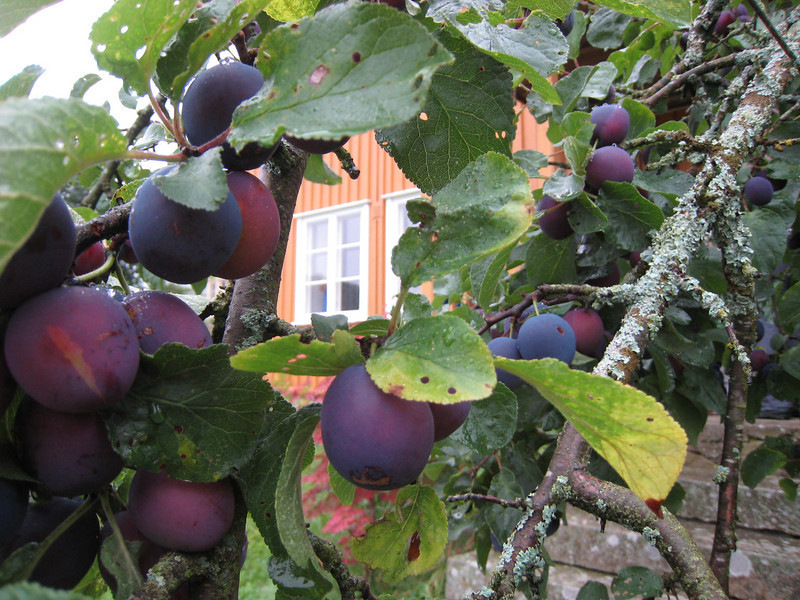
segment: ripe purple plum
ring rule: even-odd
[[[334,378],[325,395],[320,417],[323,445],[330,462],[339,474],[352,483],[365,489],[378,490],[396,489],[414,482],[422,472],[427,462],[434,444],[434,419],[427,403],[406,400],[380,390],[371,379],[364,365],[355,365],[347,368]]]
[[[216,210],[210,211],[191,208],[173,201],[163,194],[154,181],[155,176],[168,174],[170,167],[156,172],[137,190],[129,220],[128,231],[133,250],[143,266],[159,277],[175,283],[192,283],[203,279],[218,271],[232,255],[239,241],[242,229],[242,216],[233,194],[229,192],[226,199]]]
[[[466,420],[470,411],[472,403],[468,401],[451,404],[428,403],[433,417],[434,425],[434,442],[439,441],[446,438],[460,427]]]
[[[571,326],[575,334],[577,351],[587,356],[592,356],[595,350],[601,342],[603,338],[604,329],[602,320],[599,314],[594,309],[588,308],[581,308],[568,311],[563,317]]]
[[[212,339],[208,328],[190,306],[172,294],[160,291],[148,290],[131,294],[122,301],[122,305],[135,326],[141,350],[152,355],[165,343],[180,343],[192,348],[203,348],[212,345]]]
[[[722,10],[714,27],[714,34],[718,36],[722,36],[727,33],[730,26],[736,20],[737,16],[732,10]]]
[[[590,120],[595,126],[592,138],[593,141],[597,141],[598,146],[602,147],[620,143],[624,140],[628,133],[630,126],[630,117],[628,111],[621,106],[613,104],[604,104],[594,108],[591,113]]]
[[[21,527],[27,511],[29,490],[27,484],[23,482],[4,478],[0,478],[0,552],[8,544]]]
[[[515,360],[521,359],[522,357],[519,351],[517,340],[509,337],[499,337],[490,341],[487,345],[493,356],[499,356]],[[497,367],[496,370],[497,380],[505,385],[512,390],[518,389],[524,382],[521,378]]]
[[[105,253],[102,242],[98,241],[82,252],[76,257],[73,271],[76,276],[84,275],[100,268],[105,263]]]
[[[770,363],[770,356],[766,352],[766,351],[760,348],[756,348],[758,349],[753,350],[750,356],[751,367],[753,371],[761,371],[766,365]]]
[[[763,206],[770,203],[773,197],[774,189],[771,182],[767,178],[759,176],[749,178],[744,187],[744,195],[748,202],[756,206]]]
[[[99,548],[99,522],[94,511],[88,511],[83,514],[57,538],[43,556],[33,571],[30,580],[47,587],[66,590],[74,588],[83,578],[92,566]],[[29,506],[21,528],[0,556],[0,562],[17,549],[30,542],[41,542],[82,505],[81,501],[59,497],[55,497],[47,502]]]
[[[38,402],[54,410],[73,413],[89,412],[109,407],[128,393],[137,372],[139,363],[139,346],[133,324],[120,304],[98,289],[79,287],[65,287],[48,291],[26,302],[14,312],[9,322],[4,343],[4,351],[9,369],[19,385]]]
[[[237,202],[242,216],[242,232],[235,250],[225,264],[214,275],[229,280],[242,278],[255,273],[273,256],[281,234],[280,217],[275,200],[268,188],[258,178],[247,172],[234,171],[227,174],[227,182],[230,190]]]
[[[120,456],[115,452],[109,439],[106,426],[97,413],[73,414],[53,411],[27,397],[21,404],[15,426],[16,437],[20,445],[22,462],[28,472],[35,477],[54,495],[70,497],[97,492],[112,481],[121,471],[124,464]]]
[[[517,340],[520,354],[524,359],[529,360],[547,358],[555,358],[567,364],[571,363],[576,351],[576,336],[571,326],[564,318],[552,313],[545,313],[528,318],[522,326]]]
[[[34,231],[19,250],[14,253],[0,277],[0,309],[9,309],[17,307],[29,298],[60,285],[67,275],[74,257],[76,238],[75,228],[68,207],[60,195],[56,194],[42,215]]]
[[[235,109],[244,101],[255,95],[261,88],[264,82],[261,72],[255,67],[236,61],[227,61],[214,66],[197,75],[186,91],[182,105],[182,116],[187,138],[192,144],[199,146],[214,139],[230,127]],[[255,143],[246,144],[238,153],[226,141],[222,148],[221,159],[226,168],[243,171],[257,168],[269,159],[277,148],[277,144],[266,148]]]
[[[625,150],[615,145],[601,147],[595,150],[590,157],[586,167],[586,182],[595,190],[599,190],[606,181],[631,183],[634,177],[635,169],[633,159]]]
[[[543,233],[552,239],[560,240],[568,237],[574,232],[568,220],[568,212],[570,207],[570,203],[557,201],[549,195],[544,195],[536,207],[536,212],[543,212],[538,219],[538,224]]]
[[[336,150],[342,147],[350,138],[346,136],[336,140],[310,139],[303,139],[285,135],[285,139],[294,146],[311,154],[325,154]]]
[[[196,552],[208,550],[218,544],[229,530],[234,518],[235,499],[233,485],[228,478],[214,482],[193,482],[171,478],[167,474],[137,471],[131,483],[128,507],[135,525],[148,540],[167,549],[189,552]]]

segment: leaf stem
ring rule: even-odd
[[[399,320],[400,312],[409,292],[410,288],[408,284],[403,283],[399,293],[394,307],[393,308],[388,329],[388,334],[391,335],[395,329]]]
[[[90,282],[96,278],[109,272],[114,265],[116,261],[112,252],[105,260],[104,264],[97,269],[76,277],[77,280],[84,282]]]
[[[137,564],[134,561],[124,540],[124,537],[114,516],[113,510],[109,501],[107,492],[103,492],[99,497],[103,511],[105,514],[112,529],[114,537],[117,542],[119,549],[126,564],[126,568],[129,573],[133,573],[136,581],[136,587],[139,588],[143,585],[144,579]]]

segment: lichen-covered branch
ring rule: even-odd
[[[310,541],[315,553],[322,563],[323,567],[330,573],[339,586],[341,594],[343,600],[378,600],[371,592],[368,580],[352,575],[344,561],[341,552],[331,543],[309,532]]]

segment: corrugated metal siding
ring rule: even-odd
[[[388,154],[379,147],[372,132],[353,137],[346,145],[360,171],[360,176],[354,181],[342,172],[334,155],[325,156],[325,160],[344,179],[341,185],[329,186],[303,181],[295,212],[300,213],[360,200],[370,200],[369,256],[370,264],[368,273],[370,290],[368,308],[370,314],[381,314],[385,305],[385,265],[386,245],[383,195],[412,188],[414,184],[407,180]],[[296,249],[294,229],[290,235],[282,276],[282,284],[277,308],[279,317],[288,321],[294,321],[294,301]],[[513,151],[525,148],[538,150],[547,154],[552,154],[555,150],[546,136],[546,126],[537,124],[527,109],[521,111]],[[543,180],[532,180],[532,187],[540,187]],[[518,104],[516,108],[519,112],[523,108]]]

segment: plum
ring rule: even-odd
[[[438,441],[443,440],[459,428],[466,420],[470,411],[472,403],[468,401],[451,404],[428,403],[434,420],[434,441]]]
[[[595,190],[599,190],[605,181],[620,182],[632,182],[635,174],[634,162],[630,155],[623,149],[614,145],[597,148],[590,157],[586,167],[586,183]]]
[[[509,337],[499,337],[490,341],[487,345],[493,356],[499,356],[515,360],[523,358],[519,352],[517,340]],[[496,368],[497,379],[502,383],[512,390],[519,388],[525,382],[520,378],[502,369]]]
[[[543,195],[541,200],[536,206],[536,212],[542,212],[538,219],[538,224],[543,233],[552,239],[560,240],[568,237],[574,232],[568,220],[568,214],[570,203],[557,201],[549,195]]]
[[[759,176],[749,178],[744,187],[744,195],[748,202],[756,206],[763,206],[771,202],[774,193],[774,189],[771,182],[767,178]]]
[[[594,108],[591,113],[590,120],[595,126],[593,133],[592,140],[597,142],[600,147],[621,143],[627,135],[630,127],[630,117],[628,111],[621,106],[612,104],[604,104]]]
[[[103,266],[105,259],[105,252],[102,242],[98,241],[82,252],[76,257],[73,271],[76,276],[81,276],[96,270]]]
[[[590,308],[581,308],[568,311],[563,318],[571,325],[576,337],[576,348],[578,352],[587,356],[592,356],[595,350],[602,341],[604,331],[602,319],[596,311]]]
[[[552,313],[545,313],[528,318],[522,326],[517,339],[520,355],[527,360],[547,358],[555,358],[567,364],[571,363],[576,351],[576,336],[571,326],[564,318]]]
[[[165,343],[180,343],[192,348],[203,348],[212,345],[212,340],[208,328],[196,313],[185,302],[173,295],[162,291],[148,290],[131,294],[124,298],[122,305],[135,326],[141,350],[152,355]]]

